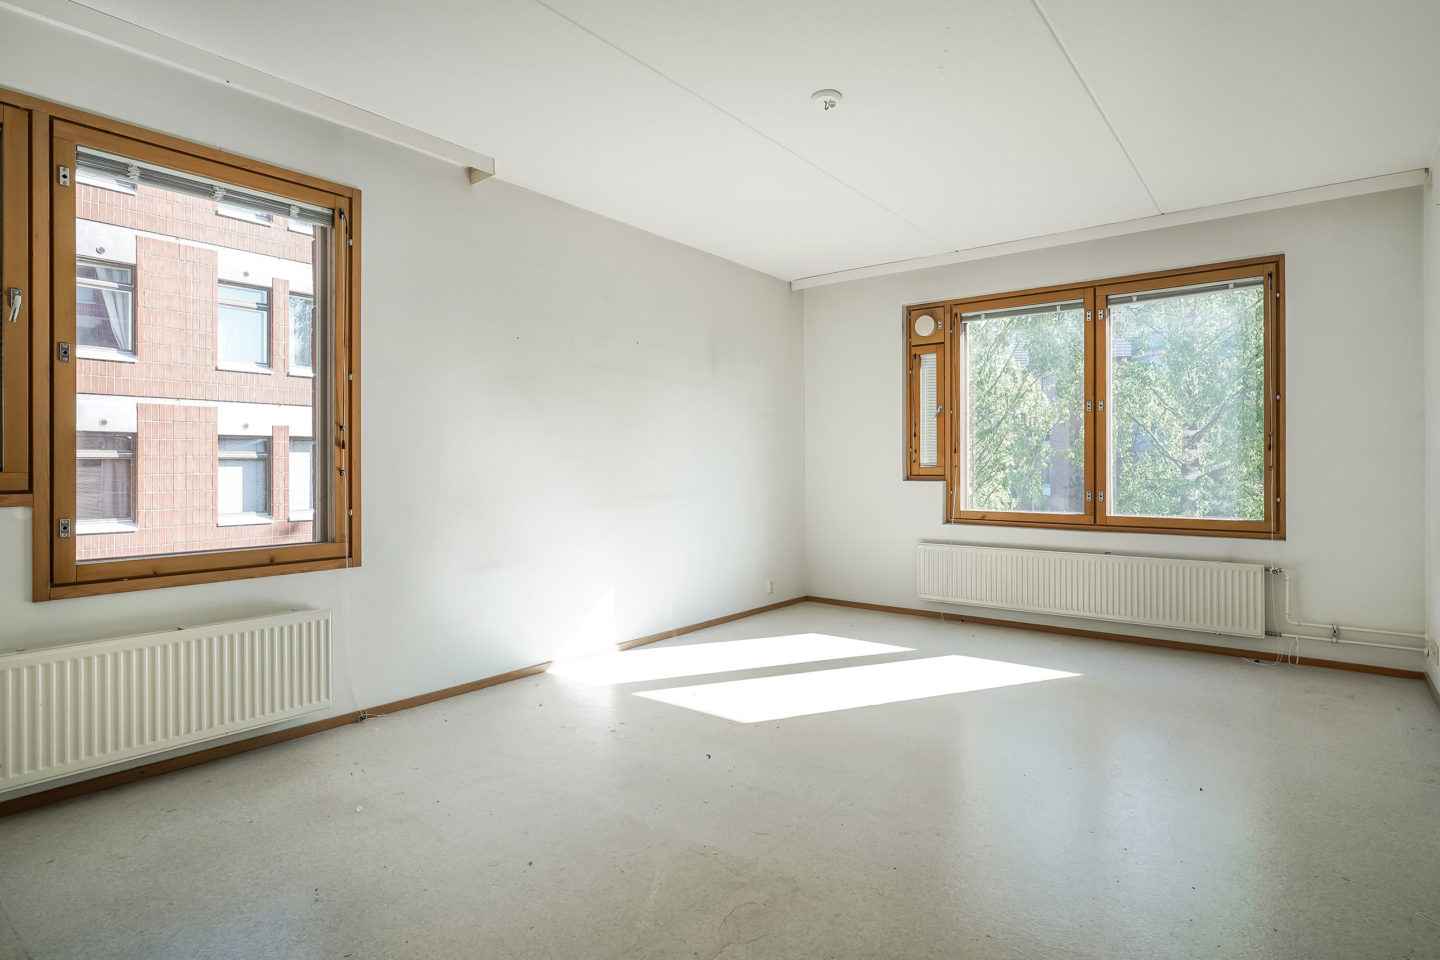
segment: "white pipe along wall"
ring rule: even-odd
[[[914,585],[915,543],[925,541],[1257,563],[1286,571],[1296,584],[1293,608],[1322,626],[1313,638],[1272,609],[1266,641],[1023,615],[1009,619],[1247,649],[1270,657],[1298,646],[1304,656],[1420,671],[1419,628],[1425,619],[1422,471],[1422,329],[1420,247],[1421,189],[1406,188],[805,289],[806,569],[811,595],[952,612],[968,608],[918,601]],[[902,306],[1275,254],[1286,255],[1287,539],[1280,541],[944,524],[941,483],[902,480],[903,381]],[[1272,607],[1282,603],[1283,581],[1272,575]],[[1332,642],[1331,624],[1356,624],[1359,630],[1339,630],[1340,643]]]
[[[354,186],[363,191],[363,566],[347,571],[300,574],[32,604],[30,510],[0,509],[0,651],[128,635],[300,609],[334,610],[334,715],[487,678],[563,656],[803,595],[801,297],[780,280],[492,178],[475,187],[456,165],[297,112],[0,8],[0,86]]]

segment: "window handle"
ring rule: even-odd
[[[23,292],[18,288],[11,287],[8,292],[10,308],[9,306],[8,322],[13,323],[17,322],[23,301]]]

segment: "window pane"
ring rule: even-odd
[[[917,412],[920,447],[919,465],[923,467],[938,467],[938,418],[935,414],[937,407],[937,355],[933,353],[920,354],[919,384],[920,388],[919,408]]]
[[[290,483],[289,504],[292,513],[313,510],[314,502],[313,479],[313,440],[292,440],[290,445],[289,474]]]
[[[219,515],[264,514],[268,512],[269,500],[269,474],[268,441],[262,439],[242,438],[221,438],[219,442]]]
[[[268,456],[269,441],[262,438],[227,438],[220,438],[219,445],[219,450],[221,458],[251,458]]]
[[[135,448],[135,438],[133,434],[114,433],[90,431],[78,431],[77,436],[77,451],[85,452],[112,451],[133,455]]]
[[[268,306],[269,296],[269,291],[265,289],[226,283],[218,283],[218,294],[221,300],[228,301],[236,301],[242,304],[263,307]]]
[[[308,296],[292,295],[289,299],[291,362],[293,367],[312,368],[313,314],[313,298]]]
[[[128,353],[134,353],[134,270],[128,266],[82,261],[77,262],[77,345],[105,348]]]
[[[1110,297],[1110,514],[1263,521],[1264,517],[1264,281],[1258,278],[1222,286]]]
[[[133,269],[127,266],[82,260],[77,262],[77,279],[97,281],[108,284],[127,286],[133,284]]]
[[[134,435],[82,431],[77,436],[77,496],[76,521],[116,520],[129,521],[134,518]]]
[[[130,531],[87,531],[82,526],[74,539],[77,562],[174,555],[329,541],[325,490],[304,484],[313,520],[270,519],[277,499],[271,436],[302,437],[313,445],[308,460],[322,459],[333,446],[321,427],[335,422],[328,409],[334,385],[326,383],[332,229],[318,224],[310,234],[289,230],[286,217],[218,230],[214,197],[143,182],[134,196],[81,184],[77,192],[76,250],[108,261],[85,259],[76,264],[78,343],[134,351],[134,362],[118,363],[82,354],[76,358],[76,500],[78,518],[128,519],[137,529]],[[268,371],[274,290],[309,300],[312,364],[320,377],[289,377]],[[305,463],[296,456],[298,469],[326,477],[325,463]],[[117,434],[130,437],[124,451],[113,446]],[[225,369],[223,363],[260,365],[246,370]],[[283,480],[298,494],[294,476]]]
[[[968,508],[989,511],[1084,513],[1084,304],[1072,302],[962,316],[966,349]]]
[[[265,365],[268,358],[268,329],[267,314],[263,311],[221,304],[218,309],[219,329],[218,357],[221,362],[241,362]]]

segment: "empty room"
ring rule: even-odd
[[[1399,0],[903,0],[899,3],[371,0],[0,0],[0,960],[263,958],[749,958],[1440,960],[1440,191],[1440,3]]]

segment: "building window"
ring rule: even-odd
[[[1054,287],[909,308],[905,314],[911,400],[907,405],[908,479],[945,479],[949,522],[1024,526],[1088,526],[1104,530],[1283,537],[1283,257],[1108,280],[1069,288]],[[951,370],[948,404],[955,412],[947,421],[943,369]]]
[[[262,438],[220,437],[219,444],[218,506],[221,521],[232,520],[270,520],[270,468],[269,441]]]
[[[217,215],[232,219],[255,223],[268,225],[272,223],[272,214],[230,203],[220,202],[217,205]]]
[[[154,344],[164,371],[119,378],[94,364],[70,362],[63,349],[48,352],[49,481],[34,500],[36,599],[44,600],[352,566],[358,563],[359,512],[358,191],[138,130],[54,108],[49,123],[49,158],[77,174],[127,177],[169,214],[135,237],[137,267],[75,259],[84,238],[134,227],[122,205],[86,202],[81,190],[52,190],[49,270],[57,288],[77,293],[52,299],[50,336],[57,342],[113,351]],[[214,198],[221,190],[227,205],[313,224],[310,234],[288,233],[282,244],[268,231],[232,230],[216,235]],[[263,278],[281,278],[307,302],[294,308],[308,326],[308,344],[292,345],[289,332],[273,329],[273,291]],[[234,375],[230,369],[268,374],[273,343],[310,361],[314,377],[276,385],[270,377]],[[144,518],[143,537],[73,536],[83,522],[115,521],[127,489],[130,515]],[[143,439],[143,492],[123,472],[141,459],[133,440],[128,451],[96,447],[90,432],[118,430]],[[283,430],[296,438],[293,477],[280,470],[270,437]],[[297,518],[308,510],[312,523],[271,522],[289,491]],[[211,349],[217,361],[201,362]]]
[[[218,358],[221,365],[238,365],[242,367],[266,367],[269,361],[270,321],[268,289],[221,282],[218,289]]]
[[[291,439],[289,450],[289,519],[294,520],[309,520],[313,518],[314,506],[314,441],[310,439]]]
[[[313,348],[313,321],[314,299],[310,295],[291,294],[289,298],[290,344],[290,369],[292,373],[308,373],[312,370]]]
[[[98,358],[135,356],[135,271],[133,266],[81,259],[76,264],[76,344],[82,354]]]
[[[309,235],[313,235],[314,228],[312,224],[307,222],[290,218],[287,225],[290,231]]]
[[[134,434],[87,431],[77,433],[76,470],[76,517],[78,533],[116,532],[134,528],[136,495],[135,449],[136,439]]]

